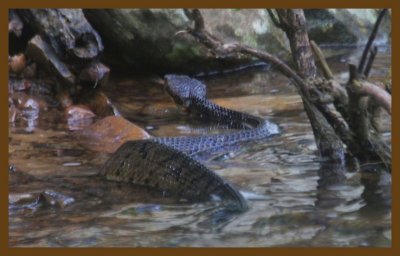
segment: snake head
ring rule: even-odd
[[[187,110],[191,109],[190,108],[191,102],[193,98],[204,98],[206,95],[206,86],[201,82],[195,79],[193,79],[185,75],[169,75],[165,75],[164,79],[166,81],[165,85],[165,89],[167,93],[174,101],[177,105],[181,106]]]

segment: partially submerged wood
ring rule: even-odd
[[[189,28],[186,31],[194,36],[201,42],[217,54],[223,56],[235,52],[250,55],[259,59],[270,63],[293,81],[303,101],[305,110],[311,122],[319,151],[322,157],[334,161],[343,162],[344,158],[344,151],[342,142],[340,141],[332,128],[318,109],[313,104],[310,98],[310,93],[309,86],[302,76],[316,73],[315,65],[306,63],[311,59],[301,61],[297,64],[299,68],[309,68],[310,70],[303,73],[299,74],[278,58],[267,52],[258,50],[246,45],[235,43],[226,44],[209,34],[204,26],[204,22],[199,10],[196,9],[192,10],[186,10],[188,17],[194,19],[195,24],[193,29]],[[311,51],[311,47],[305,54],[300,51],[296,51],[299,56],[308,56]],[[304,41],[300,44],[293,42],[293,47],[297,47],[299,45],[304,45]],[[298,37],[303,39],[306,37]]]
[[[391,115],[391,95],[378,86],[360,78],[362,73],[364,77],[368,76],[373,61],[376,54],[376,47],[372,52],[368,60],[363,56],[359,68],[362,72],[358,71],[356,66],[350,66],[350,78],[346,86],[333,79],[333,75],[319,47],[313,42],[308,39],[303,11],[299,9],[276,9],[277,17],[270,9],[268,11],[274,24],[285,32],[288,37],[293,55],[295,70],[271,54],[239,43],[224,43],[207,31],[203,18],[199,10],[184,10],[188,18],[194,21],[194,27],[177,33],[189,33],[196,38],[218,56],[224,56],[234,53],[249,55],[270,63],[285,75],[293,82],[302,98],[303,104],[310,121],[320,155],[325,159],[331,160],[344,164],[345,155],[355,157],[361,160],[375,160],[382,161],[391,170],[391,150],[381,139],[378,132],[371,125],[368,111],[371,102],[376,104],[375,109],[382,107]],[[378,18],[365,52],[369,53],[369,48],[374,38],[385,11],[385,9]],[[317,72],[314,57],[320,64],[325,78],[316,77]]]

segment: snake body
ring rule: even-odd
[[[248,208],[248,204],[239,191],[233,186],[197,160],[192,157],[201,152],[220,148],[236,144],[243,141],[265,138],[279,133],[278,126],[270,121],[248,114],[228,109],[215,104],[206,98],[206,86],[198,80],[182,75],[165,75],[165,89],[176,103],[198,118],[224,125],[236,130],[225,133],[190,137],[186,136],[172,137],[158,137],[146,140],[129,141],[123,144],[110,158],[105,164],[102,173],[109,180],[125,182],[150,187],[158,190],[169,196],[174,196],[178,198],[194,201],[208,200],[212,198],[219,200],[231,209],[244,210]]]

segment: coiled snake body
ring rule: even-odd
[[[226,125],[230,128],[239,130],[225,133],[191,137],[159,137],[146,140],[129,141],[123,144],[110,158],[105,164],[102,173],[109,180],[128,182],[138,185],[144,185],[158,190],[169,196],[173,196],[193,201],[209,200],[211,198],[217,198],[229,208],[237,210],[244,210],[248,208],[248,204],[238,190],[211,170],[193,158],[194,154],[235,144],[239,142],[263,138],[280,133],[277,125],[261,118],[244,113],[224,108],[213,103],[206,98],[206,86],[199,81],[186,76],[176,75],[165,75],[165,87],[167,92],[177,104],[183,107],[192,114],[200,118]]]

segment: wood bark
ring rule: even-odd
[[[268,10],[274,24],[285,32],[290,43],[295,70],[271,54],[239,43],[231,43],[227,44],[210,34],[205,27],[203,18],[199,10],[184,10],[188,18],[194,20],[194,28],[188,28],[185,32],[189,33],[200,41],[218,56],[222,57],[232,53],[239,53],[249,55],[271,63],[294,83],[302,99],[304,107],[310,121],[320,155],[324,159],[344,164],[346,156],[355,157],[362,160],[376,160],[384,162],[390,172],[391,166],[391,150],[382,140],[377,132],[371,129],[368,108],[371,100],[391,114],[391,95],[381,88],[361,78],[356,66],[350,66],[350,80],[345,86],[333,79],[333,75],[319,47],[308,38],[303,10],[299,9],[277,9],[275,15],[272,10]],[[362,68],[362,72],[367,77],[376,53],[376,48],[368,59],[366,68]],[[324,77],[317,77],[317,68],[315,64],[315,58],[320,64]],[[376,33],[378,25],[375,25],[373,34]],[[378,19],[377,24],[382,18],[382,13]],[[374,36],[372,34],[369,40],[373,41]]]

